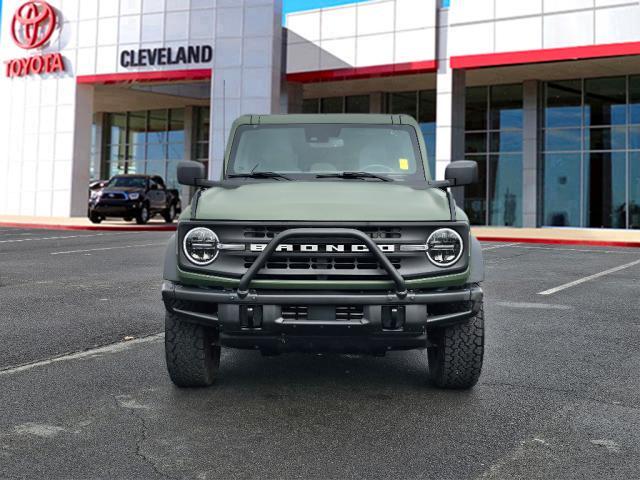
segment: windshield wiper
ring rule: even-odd
[[[392,182],[392,179],[383,175],[375,174],[367,172],[346,171],[341,173],[321,174],[317,175],[316,178],[332,178],[355,179],[360,179],[371,178],[380,180],[386,182]]]
[[[270,178],[275,179],[283,179],[289,181],[293,180],[292,179],[282,174],[276,172],[266,171],[253,171],[250,173],[234,174],[228,175],[228,178],[245,178],[268,179]]]

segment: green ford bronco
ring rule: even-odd
[[[450,163],[443,181],[432,181],[422,132],[413,118],[402,115],[246,115],[234,122],[226,151],[222,181],[209,181],[200,162],[181,162],[177,170],[179,183],[197,188],[190,206],[181,214],[177,231],[167,247],[162,294],[166,309],[166,361],[171,380],[180,387],[210,386],[216,378],[222,347],[259,350],[264,356],[289,352],[319,352],[366,353],[383,356],[389,350],[427,349],[430,381],[441,388],[472,388],[481,373],[484,343],[483,292],[478,284],[485,278],[481,246],[471,234],[467,215],[456,205],[450,189],[477,181],[477,164],[465,160]]]

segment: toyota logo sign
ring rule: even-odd
[[[11,26],[11,34],[14,41],[20,48],[27,49],[34,49],[42,46],[49,41],[55,30],[57,21],[54,9],[47,2],[40,0],[31,0],[18,8],[13,18]]]
[[[16,45],[25,50],[31,50],[39,48],[49,42],[57,26],[57,15],[53,7],[43,0],[30,0],[19,7],[12,18],[10,33]],[[5,61],[5,75],[9,78],[58,73],[66,70],[63,58],[59,52],[42,54],[32,54],[26,58],[18,58]]]

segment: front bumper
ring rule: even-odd
[[[278,351],[324,351],[329,350],[378,352],[429,347],[428,328],[446,326],[466,321],[478,312],[483,296],[482,289],[476,285],[444,290],[409,291],[403,299],[393,292],[384,293],[311,291],[260,291],[250,290],[245,297],[235,290],[192,287],[165,281],[161,289],[166,309],[189,321],[217,328],[220,334],[220,344],[229,347]],[[296,320],[282,314],[289,306],[304,306],[314,313],[307,318]],[[362,315],[356,319],[338,319],[336,313],[338,307],[358,308]]]
[[[89,208],[90,213],[95,213],[104,216],[108,217],[112,216],[117,217],[126,216],[130,216],[132,217],[136,215],[139,209],[139,203],[125,203],[118,205],[109,205],[97,204]]]

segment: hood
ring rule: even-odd
[[[417,190],[401,184],[364,181],[324,181],[318,182],[290,181],[271,181],[256,183],[249,182],[237,188],[229,189],[214,187],[203,193],[198,204],[197,218],[201,220],[281,221],[450,221],[450,212],[446,194],[438,189]]]

